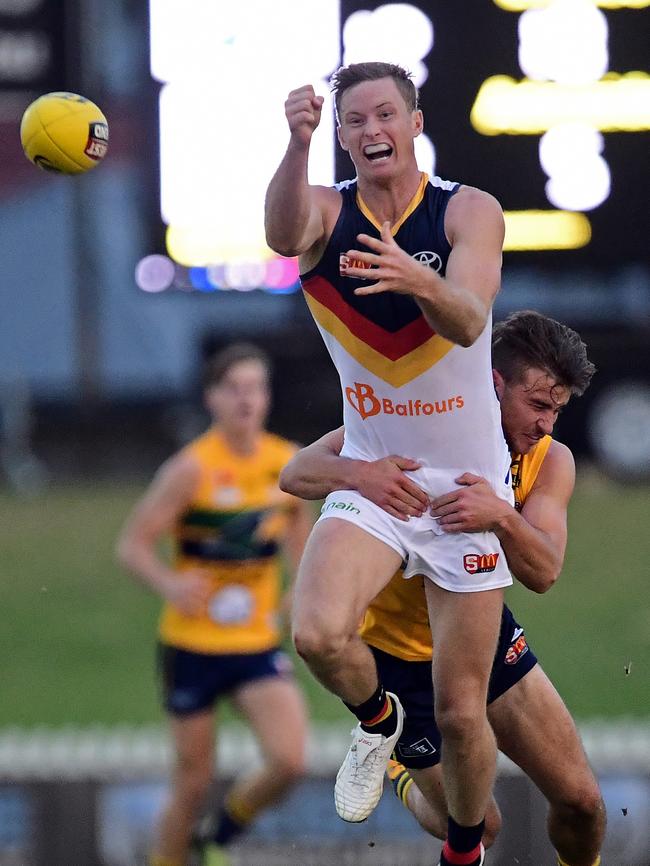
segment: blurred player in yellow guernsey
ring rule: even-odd
[[[339,456],[343,441],[343,429],[334,431],[299,453],[282,472],[281,485],[297,495],[319,499],[334,489],[354,489],[402,520],[429,508],[446,532],[494,531],[499,537],[514,576],[531,590],[542,593],[551,587],[560,573],[566,545],[566,511],[574,486],[574,465],[570,450],[550,437],[558,413],[573,394],[583,394],[594,372],[579,336],[567,327],[535,312],[520,312],[495,326],[493,334],[494,384],[501,403],[503,432],[510,448],[515,508],[497,496],[485,480],[467,473],[458,479],[459,488],[430,501],[405,473],[418,467],[417,462],[396,455],[372,462],[356,461]],[[538,664],[522,628],[504,604],[500,635],[488,691],[488,716],[500,749],[523,769],[549,801],[549,834],[561,866],[597,866],[605,827],[605,813],[600,791],[567,708]],[[360,631],[375,656],[380,677],[388,690],[398,689],[406,716],[389,770],[397,794],[425,829],[443,840],[446,836],[447,812],[440,770],[441,737],[432,717],[433,693],[430,669],[432,642],[422,577],[405,580],[401,569],[371,604]],[[493,799],[487,812],[484,845],[492,844],[500,825],[499,811]],[[478,560],[467,564],[478,569],[484,565]]]
[[[303,773],[306,721],[304,702],[291,676],[289,659],[280,650],[282,620],[281,577],[283,552],[294,575],[312,522],[312,506],[279,490],[279,471],[297,449],[289,442],[263,430],[270,402],[270,369],[267,357],[257,347],[238,343],[227,348],[209,364],[205,384],[205,404],[214,422],[209,430],[166,462],[129,518],[117,543],[120,563],[165,600],[160,626],[160,663],[165,709],[169,715],[176,758],[169,802],[164,811],[149,866],[186,866],[195,825],[214,774],[215,703],[227,696],[251,725],[265,759],[262,768],[236,781],[226,797],[213,834],[198,841],[206,864],[227,863],[222,847],[243,830],[258,812],[278,800]],[[156,552],[158,539],[171,533],[175,542],[175,560],[171,567]]]

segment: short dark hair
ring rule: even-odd
[[[205,388],[213,387],[219,384],[233,366],[241,362],[252,360],[260,362],[265,368],[269,379],[272,365],[269,357],[266,352],[253,343],[240,342],[229,345],[210,357],[205,366],[203,378],[203,384]]]
[[[547,372],[557,383],[569,388],[573,395],[582,395],[587,388],[596,369],[587,357],[586,346],[578,333],[560,322],[534,311],[526,310],[512,313],[503,321],[494,325],[492,337],[492,365],[508,381],[514,382],[521,381],[527,369],[538,368]]]
[[[334,94],[337,120],[340,116],[340,105],[343,94],[352,87],[363,82],[378,80],[385,78],[392,78],[399,90],[409,110],[414,111],[418,109],[418,91],[412,80],[412,74],[399,65],[382,62],[363,62],[340,67],[332,76],[330,80],[332,93]]]

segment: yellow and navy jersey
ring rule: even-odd
[[[185,451],[200,465],[200,478],[191,504],[180,517],[174,531],[175,567],[181,580],[184,571],[199,570],[212,580],[212,592],[204,614],[197,617],[186,616],[170,604],[164,605],[158,634],[164,644],[202,653],[257,653],[276,646],[280,637],[276,620],[281,588],[282,569],[279,549],[295,499],[279,490],[278,479],[281,470],[297,449],[288,441],[267,433],[262,434],[254,453],[244,456],[234,453],[217,429],[211,429],[186,447]]]
[[[536,480],[542,464],[548,452],[552,439],[551,435],[546,435],[539,440],[536,446],[525,455],[512,454],[511,467],[511,475],[516,509],[520,511]]]
[[[341,455],[354,459],[375,460],[393,453],[416,455],[424,464],[417,481],[433,498],[451,488],[454,478],[467,470],[486,478],[497,494],[511,501],[511,490],[504,484],[509,458],[501,427],[499,404],[492,383],[490,318],[472,346],[461,348],[434,331],[412,296],[394,291],[357,297],[355,290],[365,284],[360,278],[347,276],[341,265],[350,250],[359,248],[359,233],[378,238],[382,227],[363,199],[354,180],[337,187],[342,199],[339,216],[319,262],[300,276],[305,298],[338,372],[341,382],[345,436]],[[422,265],[444,277],[452,248],[445,232],[445,215],[450,201],[460,188],[459,184],[422,174],[419,187],[391,231],[398,246]],[[373,269],[367,269],[368,280],[372,280]],[[476,428],[483,432],[477,439]]]
[[[384,589],[373,601],[367,611],[360,629],[360,634],[365,642],[383,651],[408,661],[422,661],[432,659],[432,639],[424,588],[424,578],[418,575],[406,581],[400,569]],[[512,480],[515,496],[515,507],[520,511],[533,486],[552,441],[551,436],[544,436],[531,451],[524,455],[512,455]]]

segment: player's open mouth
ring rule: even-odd
[[[376,162],[387,160],[393,154],[393,150],[387,143],[381,143],[377,144],[367,145],[364,149],[364,156],[371,161]]]

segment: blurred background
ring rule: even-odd
[[[589,391],[561,416],[556,433],[576,454],[579,483],[571,506],[569,547],[563,577],[549,596],[531,597],[514,587],[509,598],[538,655],[579,723],[608,803],[607,862],[616,866],[650,865],[650,540],[650,220],[649,216],[650,0],[467,0],[394,3],[354,0],[240,0],[231,10],[213,0],[0,0],[0,550],[3,669],[0,681],[0,866],[133,866],[144,847],[164,791],[169,754],[152,671],[158,602],[130,582],[114,563],[111,546],[127,512],[160,462],[206,426],[198,378],[205,358],[233,339],[252,339],[268,350],[274,361],[274,403],[270,429],[304,444],[341,423],[338,379],[298,289],[296,261],[277,258],[263,243],[263,194],[288,140],[282,105],[288,90],[309,82],[327,96],[329,75],[342,63],[384,58],[410,68],[420,89],[426,132],[416,143],[422,170],[489,190],[504,206],[507,226],[503,286],[494,310],[497,320],[516,309],[533,307],[578,329],[598,370]],[[331,803],[331,778],[346,747],[350,717],[299,668],[320,737],[311,754],[312,777],[287,804],[264,818],[238,850],[241,864],[327,864],[335,844],[337,863],[430,864],[437,850],[388,792],[370,823],[354,828],[337,821]],[[20,117],[33,98],[56,89],[81,93],[100,105],[110,124],[109,155],[95,171],[75,179],[45,174],[25,160],[19,141]],[[553,864],[544,835],[544,804],[522,776],[503,763],[498,795],[506,821],[493,862]],[[329,97],[309,165],[311,182],[329,184],[352,175],[352,166],[336,146]],[[226,776],[256,754],[235,719],[227,714],[221,766]]]

